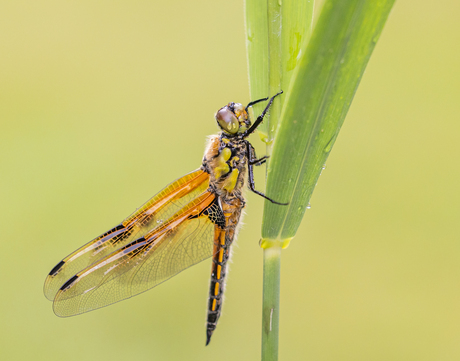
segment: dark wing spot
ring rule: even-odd
[[[61,261],[50,271],[49,275],[51,276],[55,276],[59,271],[65,263],[64,261]]]
[[[59,289],[62,291],[66,289],[72,284],[74,283],[74,282],[78,277],[79,276],[75,275],[73,277],[68,280],[68,281],[64,283],[62,287]]]
[[[105,242],[109,241],[113,244],[115,244],[121,240],[124,239],[129,236],[132,232],[132,227],[130,228],[125,228],[122,223],[107,232],[98,237],[98,243],[101,243],[100,244],[96,249],[97,251],[98,247],[101,247]]]

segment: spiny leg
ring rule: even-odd
[[[250,165],[260,166],[260,165],[264,164],[269,157],[269,156],[266,155],[258,159],[257,158],[255,150],[251,145],[252,150],[252,154],[250,155],[251,159],[250,161],[249,158],[249,152],[248,155],[248,161]],[[248,143],[250,144],[249,141]]]
[[[248,152],[248,163],[251,165],[256,165],[258,166],[264,164],[270,156],[269,155],[265,155],[262,157],[258,159],[257,158],[256,151],[252,145],[252,144],[247,141],[245,142],[248,143],[249,143],[250,146],[252,151],[252,155],[251,153],[250,156]],[[246,152],[247,150],[247,145],[246,146]]]
[[[254,132],[256,128],[260,125],[263,120],[264,117],[268,111],[270,107],[273,102],[274,98],[283,93],[283,91],[281,91],[272,97],[271,97],[267,105],[263,111],[257,118],[253,125],[247,130],[244,132],[242,137],[245,138]]]
[[[250,164],[255,166],[259,166],[267,162],[265,161],[270,157],[268,156],[264,156],[259,159],[257,159],[252,162],[250,162]]]
[[[250,102],[246,107],[245,110],[247,113],[248,108],[251,107],[256,104],[260,102],[265,101],[269,99],[268,97],[260,99]]]
[[[251,191],[261,196],[266,199],[275,204],[282,205],[287,205],[290,203],[282,203],[275,201],[264,194],[260,192],[255,189],[255,184],[254,180],[253,167],[254,162],[257,163],[257,159],[255,159],[255,151],[252,145],[247,141],[244,142],[246,142],[248,159],[248,185]]]

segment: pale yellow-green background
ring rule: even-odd
[[[258,245],[262,206],[261,198],[248,193],[247,216],[234,253],[223,316],[210,346],[205,347],[205,313],[210,265],[207,260],[146,294],[97,311],[65,320],[56,317],[41,290],[46,274],[63,256],[120,221],[165,184],[200,165],[206,136],[217,131],[213,118],[214,111],[229,101],[249,102],[248,93],[242,1],[15,1],[3,1],[0,7],[0,278],[0,360],[258,360],[260,353],[262,257]],[[460,360],[460,171],[459,167],[460,101],[460,4],[457,0],[431,1],[397,1],[374,52],[341,133],[327,163],[298,234],[282,257],[280,360]],[[258,189],[263,189],[264,169],[256,173]],[[253,136],[260,155],[264,153],[263,145]]]

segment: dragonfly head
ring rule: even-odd
[[[232,102],[218,110],[215,116],[217,122],[219,126],[226,134],[231,135],[236,135],[243,132],[248,129],[251,124],[248,114],[245,109],[243,105],[239,103],[234,103]]]

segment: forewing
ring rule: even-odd
[[[63,317],[71,316],[86,312],[115,303],[141,293],[159,284],[187,268],[211,256],[213,252],[214,234],[225,225],[225,218],[212,193],[207,192],[193,201],[161,227],[156,229],[143,237],[134,241],[83,270],[66,282],[56,296],[54,302],[54,310],[57,315]]]
[[[130,243],[134,240],[142,237],[154,229],[159,227],[186,205],[205,191],[209,184],[209,175],[201,170],[197,170],[171,183],[120,224],[112,229],[86,244],[65,258],[54,267],[46,278],[44,289],[45,296],[50,300],[54,299],[57,292],[63,284],[78,272],[108,255]]]

